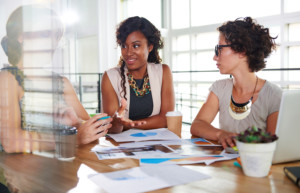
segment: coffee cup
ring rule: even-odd
[[[178,136],[181,137],[182,121],[182,113],[178,111],[170,111],[168,112],[167,112],[166,116],[167,120],[167,124],[168,130],[172,131],[174,133]]]
[[[56,131],[55,134],[55,154],[57,159],[64,161],[71,161],[75,158],[76,150],[76,141],[77,131],[76,127],[69,127],[67,128],[61,129]]]

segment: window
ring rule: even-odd
[[[162,7],[161,4],[161,0],[150,0],[152,1],[146,0],[125,0],[121,1],[121,15],[120,22],[128,17],[137,16],[145,17],[147,19],[152,23],[158,28],[162,28],[162,18],[161,11]]]
[[[171,15],[172,25],[171,25],[173,29],[177,29],[190,27],[189,26],[189,14],[185,14],[189,12],[189,1],[183,0],[173,0],[169,2],[171,2],[172,10]]]
[[[298,0],[284,0],[284,9],[285,13],[298,12],[300,11],[300,1]]]
[[[289,23],[288,30],[289,34],[288,35],[289,41],[300,41],[300,23],[291,23],[290,25]]]
[[[252,17],[260,17],[280,14],[280,0],[254,0],[250,1],[240,0],[241,1],[233,0],[225,0],[227,1],[213,0],[207,1],[205,2],[197,0],[191,0],[191,8],[190,12],[191,16],[191,26],[200,26],[218,23],[222,23],[228,20],[233,20],[239,17],[251,16]],[[266,9],[266,7],[269,7],[272,6],[272,8]]]
[[[165,49],[162,51],[164,62],[170,66],[173,72],[173,77],[176,95],[176,109],[183,111],[184,117],[184,122],[192,122],[206,98],[209,91],[208,89],[215,80],[230,77],[227,75],[221,75],[216,67],[215,61],[213,61],[214,53],[214,47],[217,43],[219,34],[216,29],[224,22],[241,17],[250,16],[255,19],[261,24],[270,29],[271,36],[276,37],[277,50],[271,54],[267,61],[266,69],[257,73],[259,76],[275,83],[286,89],[300,89],[300,79],[298,75],[300,68],[300,60],[297,56],[300,52],[300,0],[254,0],[250,1],[244,0],[228,0],[224,1],[216,0],[205,1],[193,0],[123,0],[121,2],[123,9],[121,20],[134,15],[139,15],[147,18],[158,27],[161,27],[164,37]],[[282,70],[287,68],[295,70]],[[266,7],[272,7],[272,9],[266,9]]]
[[[258,0],[248,1],[243,1],[229,0],[225,1],[213,0],[203,2],[198,0],[170,0],[167,8],[170,13],[171,26],[168,32],[169,36],[166,43],[172,50],[165,55],[171,65],[173,73],[176,93],[176,107],[184,113],[184,122],[190,122],[194,119],[208,94],[210,85],[217,79],[227,78],[229,75],[220,75],[213,60],[214,52],[214,47],[218,41],[218,36],[217,27],[229,20],[234,20],[239,17],[243,17],[250,16],[255,19],[261,24],[270,29],[271,36],[277,37],[276,42],[278,45],[277,49],[267,60],[267,66],[265,70],[258,72],[259,76],[280,85],[283,89],[292,88],[299,88],[300,82],[299,74],[300,66],[300,61],[298,56],[300,52],[300,2],[297,0],[266,0],[262,1]],[[283,68],[297,69],[299,70],[282,70]],[[264,7],[270,7],[272,4],[272,9],[267,9]]]

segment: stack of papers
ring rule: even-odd
[[[106,191],[114,193],[115,192],[144,192],[186,183],[209,178],[208,176],[192,170],[187,169],[178,165],[186,164],[204,163],[208,165],[216,161],[234,159],[240,155],[236,154],[228,154],[224,151],[220,154],[210,154],[198,147],[220,146],[202,138],[186,139],[182,139],[164,127],[160,129],[148,130],[133,129],[117,134],[109,134],[109,136],[117,142],[128,142],[126,143],[122,143],[118,146],[114,146],[104,147],[99,144],[92,148],[99,160],[107,159],[128,158],[132,158],[139,159],[141,167],[134,168],[115,172],[105,173],[93,173],[87,177]]]
[[[174,165],[170,165],[166,166],[150,166],[138,167],[114,172],[93,174],[89,176],[89,179],[109,193],[130,193],[145,192],[159,189],[187,183],[191,182],[206,179],[211,177],[209,176],[180,166]]]
[[[235,159],[238,155],[231,155],[223,153],[221,154],[212,154],[202,150],[200,147],[209,147],[220,146],[222,145],[217,145],[203,138],[183,139],[180,138],[172,132],[165,128],[148,130],[133,129],[117,134],[109,134],[109,136],[117,142],[128,142],[126,143],[121,143],[120,146],[104,147],[97,145],[91,150],[96,153],[99,160],[108,159],[131,158],[140,159],[140,166],[147,165],[163,165],[186,164],[204,163],[208,165],[216,161],[219,161],[231,159]]]
[[[135,159],[141,158],[162,157],[168,156],[169,155],[174,152],[174,151],[166,146],[159,144],[155,145],[142,146],[126,147],[119,146],[115,147],[104,147],[96,146],[92,149],[96,154],[99,160],[106,159],[130,158],[137,158]]]
[[[174,140],[170,140],[156,141],[151,140],[145,141],[139,141],[132,143],[122,143],[118,146],[129,147],[134,147],[143,146],[160,144],[165,145],[185,145],[202,146],[220,146],[221,148],[221,145],[219,145],[212,143],[205,139],[201,138],[185,139],[181,139],[179,138]]]

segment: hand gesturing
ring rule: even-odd
[[[130,128],[139,127],[137,126],[145,125],[146,123],[146,121],[134,121],[130,119],[124,117],[125,111],[127,109],[125,109],[127,105],[127,101],[123,98],[121,100],[121,105],[115,114],[114,118],[118,120],[118,122],[124,126],[125,127],[129,129]]]

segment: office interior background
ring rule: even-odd
[[[101,76],[104,71],[117,65],[120,55],[120,48],[116,45],[115,31],[118,24],[128,17],[137,15],[147,18],[161,31],[165,46],[161,53],[164,63],[169,65],[173,72],[174,85],[176,96],[176,109],[183,112],[183,121],[190,124],[198,112],[208,93],[208,89],[215,80],[229,77],[229,75],[220,75],[213,59],[214,53],[214,48],[218,41],[218,33],[216,29],[224,22],[241,17],[251,16],[264,26],[269,27],[272,36],[278,36],[276,41],[279,45],[276,51],[267,60],[267,68],[257,74],[261,77],[275,83],[284,89],[300,89],[300,0],[212,0],[208,1],[198,0],[13,0],[0,0],[0,40],[6,34],[5,29],[6,22],[11,12],[19,6],[33,3],[41,4],[56,11],[65,24],[65,34],[60,43],[60,51],[54,56],[61,65],[42,66],[64,75],[70,79],[77,93],[80,100],[89,113],[99,112],[101,108],[101,92],[100,88]],[[1,48],[0,53],[0,69],[8,63],[7,58]]]

